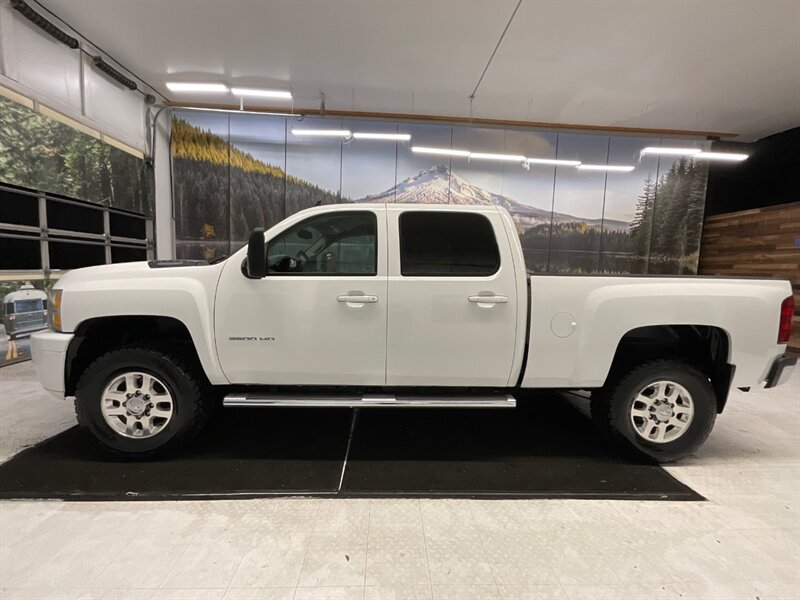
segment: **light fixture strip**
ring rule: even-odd
[[[412,152],[425,154],[444,155],[466,157],[470,156],[470,152],[466,150],[453,149],[447,148],[441,148],[418,146],[412,146]]]
[[[399,141],[408,141],[412,138],[410,134],[402,133],[383,133],[361,132],[354,132],[352,137],[356,139],[376,140]]]
[[[573,160],[549,159],[544,159],[527,157],[525,160],[526,163],[531,164],[553,165],[558,166],[569,166],[576,167],[581,165],[581,161]]]
[[[318,129],[292,129],[292,134],[299,136],[312,136],[335,137],[350,137],[352,133],[348,130]]]
[[[738,153],[708,152],[703,151],[693,156],[694,159],[705,160],[713,160],[737,162],[743,161],[747,159],[750,155]]]
[[[686,156],[695,155],[702,152],[702,149],[698,148],[691,148],[687,147],[683,148],[677,147],[646,147],[641,150],[641,155],[646,155],[650,154],[657,155]]]
[[[258,97],[282,99],[286,99],[288,100],[292,99],[292,94],[290,91],[282,90],[259,89],[239,87],[232,87],[231,90],[232,95],[250,97]]]
[[[520,163],[525,161],[525,157],[521,155],[502,154],[486,153],[479,153],[471,152],[469,155],[469,159],[489,160],[500,161],[518,162]]]
[[[167,82],[166,86],[170,91],[177,92],[201,92],[222,93],[226,93],[229,91],[226,85],[219,83],[201,83],[179,82]]]
[[[634,170],[636,168],[634,166],[624,165],[601,165],[585,164],[581,164],[576,167],[580,170],[600,171],[621,172],[629,172]]]

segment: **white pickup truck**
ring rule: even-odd
[[[604,433],[660,461],[678,460],[704,442],[732,387],[774,386],[784,381],[796,360],[785,353],[794,309],[789,282],[773,280],[678,277],[527,275],[521,246],[510,214],[502,208],[477,206],[349,204],[317,207],[297,213],[267,231],[255,230],[248,245],[222,262],[158,261],[100,266],[71,271],[56,284],[51,299],[51,329],[32,335],[33,359],[44,387],[58,397],[74,397],[78,421],[106,448],[129,455],[150,455],[173,449],[204,427],[220,397],[224,406],[514,407],[516,391],[529,388],[591,389],[592,414]]]

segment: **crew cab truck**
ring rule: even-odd
[[[666,277],[528,275],[514,222],[506,210],[492,206],[348,204],[320,206],[294,214],[265,232],[256,229],[247,246],[218,264],[176,261],[141,262],[77,269],[58,280],[52,295],[52,329],[32,336],[32,356],[44,387],[58,397],[74,397],[77,419],[106,449],[141,457],[174,449],[204,427],[220,397],[224,406],[514,407],[516,391],[527,388],[591,389],[593,419],[607,435],[661,461],[675,460],[695,450],[706,439],[732,387],[775,386],[784,381],[795,360],[785,354],[794,309],[789,282],[775,280]]]

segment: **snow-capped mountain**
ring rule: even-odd
[[[529,227],[550,222],[551,211],[520,203],[512,198],[491,192],[468,182],[443,165],[436,165],[398,183],[395,187],[381,193],[357,199],[354,202],[386,202],[432,204],[481,205],[498,205],[507,209],[518,223]],[[552,213],[553,223],[583,222],[591,226],[601,226],[601,219],[587,219],[563,213]],[[606,230],[623,231],[628,230],[630,224],[626,222],[606,219],[603,225]]]

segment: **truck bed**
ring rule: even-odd
[[[781,301],[792,293],[789,282],[779,280],[660,276],[587,276],[531,275],[528,279],[530,295],[527,362],[523,367],[522,388],[595,388],[603,385],[619,344],[623,337],[639,328],[678,325],[696,325],[719,328],[727,338],[729,353],[728,362],[735,367],[732,385],[736,387],[756,386],[763,382],[768,368],[774,358],[784,353],[786,347],[776,343]]]

